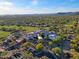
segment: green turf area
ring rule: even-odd
[[[0,31],[0,45],[2,43],[9,34],[11,32]]]

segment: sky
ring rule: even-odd
[[[0,0],[0,15],[13,14],[46,14],[51,13],[64,12],[74,12],[79,11],[79,0]]]

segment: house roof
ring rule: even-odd
[[[0,52],[4,51],[6,50],[1,47],[0,48]]]

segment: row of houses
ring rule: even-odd
[[[18,46],[19,44],[26,40],[26,41],[32,41],[32,40],[36,40],[37,41],[38,39],[43,39],[44,41],[45,39],[52,40],[55,39],[56,36],[56,33],[53,32],[43,31],[43,30],[38,30],[39,31],[31,32],[31,33],[26,33],[25,35],[19,37],[14,39],[15,36],[11,35],[7,37],[7,39],[3,42],[3,48],[6,48],[6,49],[10,47]],[[20,35],[20,34],[17,34],[16,36]],[[22,34],[22,33],[21,33]],[[14,42],[13,42],[14,41]]]
[[[39,26],[44,27],[48,27],[48,24],[40,24],[30,23],[26,23],[27,26],[31,26],[35,27]]]
[[[51,32],[50,32],[42,30],[38,30],[38,31],[27,33],[25,34],[24,32],[24,34],[21,32],[20,31],[16,32],[16,34],[14,33],[13,33],[7,37],[5,41],[3,42],[2,46],[3,50],[12,51],[16,49],[20,49],[20,46],[27,41],[28,41],[32,42],[30,41],[35,40],[34,43],[36,41],[37,43],[37,40],[42,39],[43,40],[47,39],[50,40],[54,40],[57,35],[55,34],[57,33]],[[16,36],[19,36],[17,35],[21,35],[20,36],[16,38]],[[13,58],[12,56],[11,58]],[[47,38],[46,39],[46,37],[47,37]],[[28,47],[28,49],[29,49],[29,48]],[[16,53],[17,53],[17,52],[16,51]],[[33,53],[34,53],[34,52],[33,51]],[[37,53],[37,52],[36,51],[36,53]],[[41,55],[41,54],[40,53],[40,55]],[[18,34],[17,34],[17,33],[18,33]]]
[[[34,38],[41,39],[45,39],[45,37],[48,37],[49,40],[53,40],[56,36],[56,33],[52,32],[45,31],[41,30],[37,31],[36,31],[28,34],[25,38],[29,40],[36,39]]]

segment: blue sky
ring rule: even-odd
[[[42,14],[45,13],[43,14],[47,13],[51,13],[64,12],[72,12],[79,11],[79,0],[0,0],[0,13],[1,15],[8,14]]]

